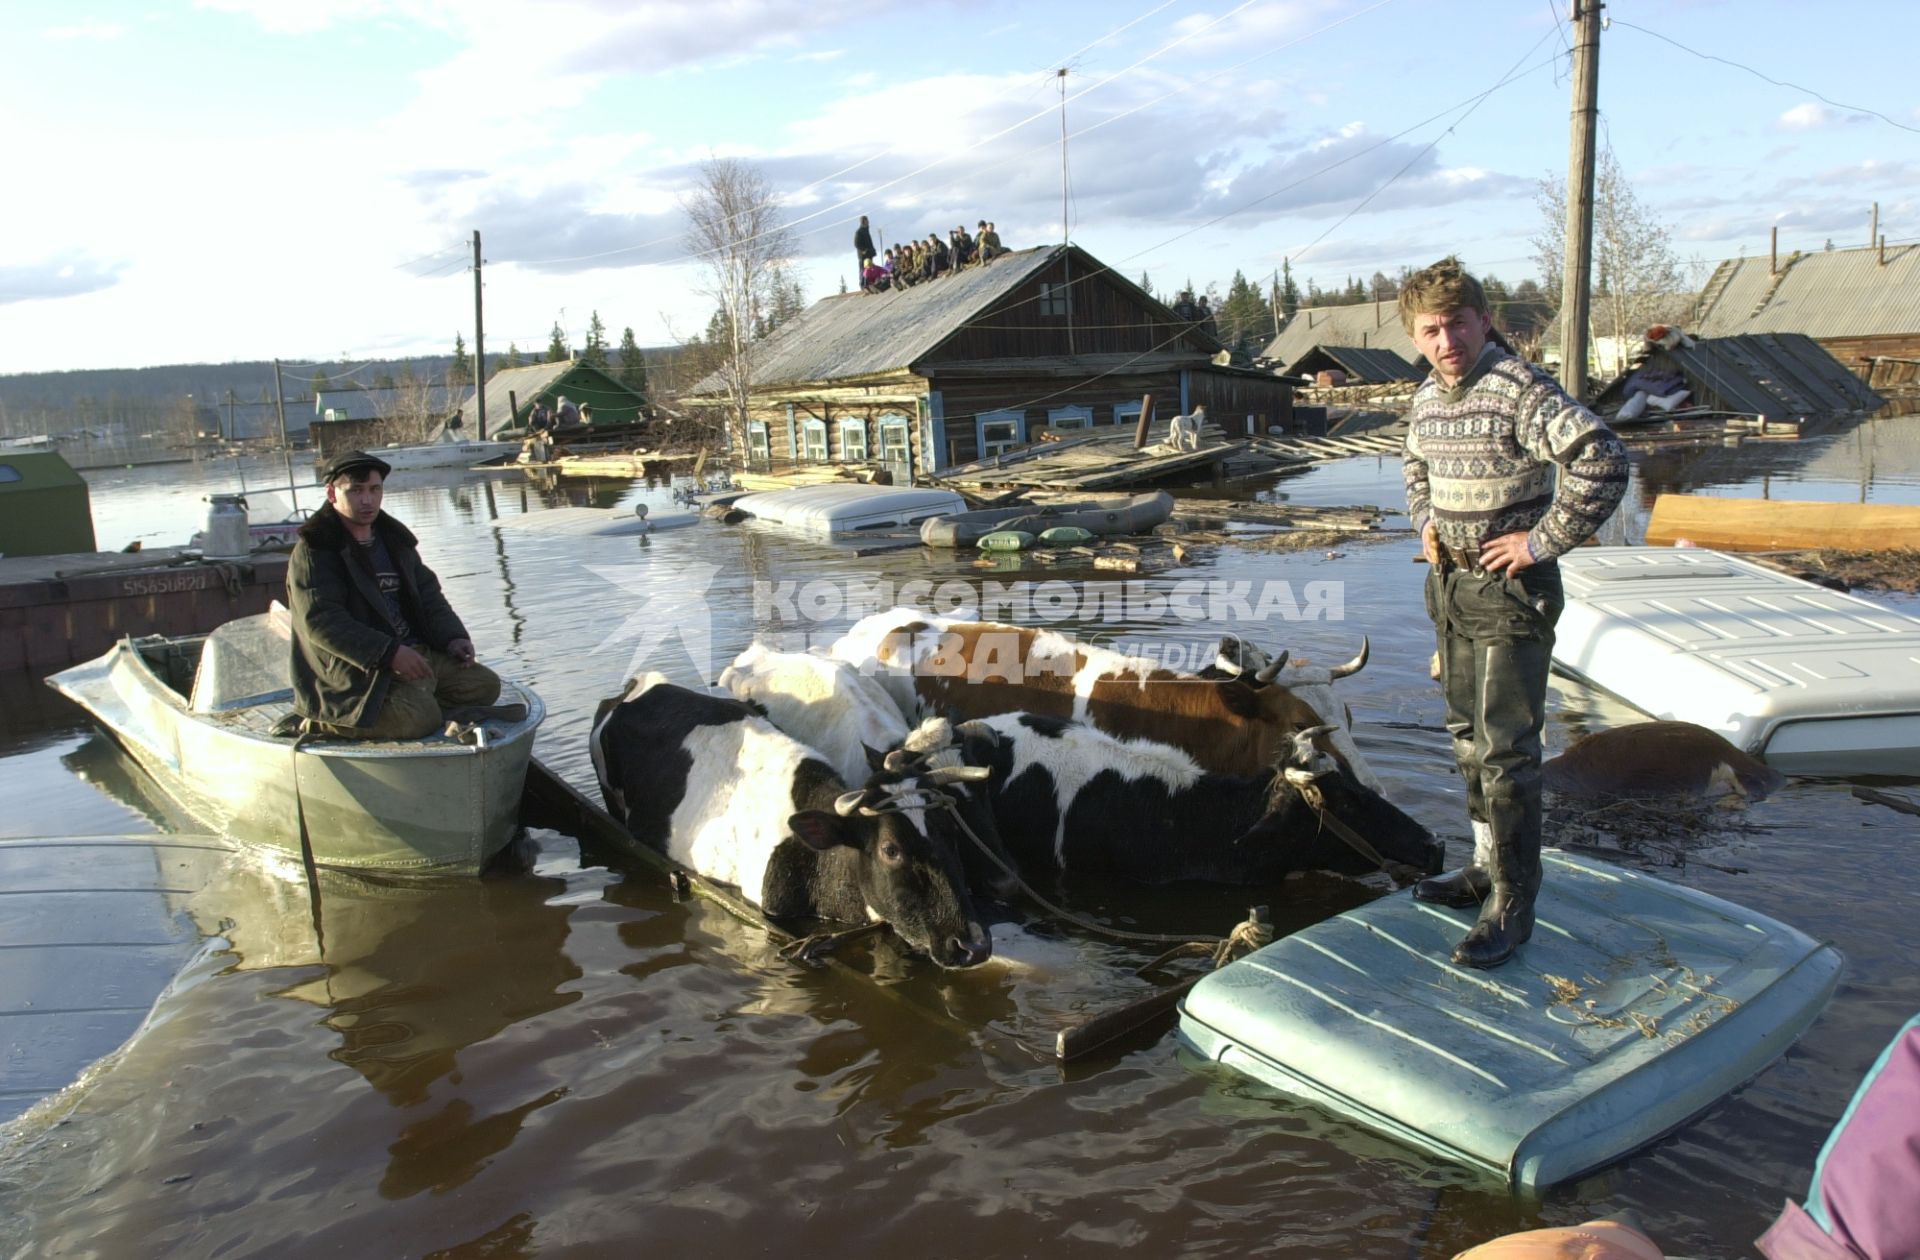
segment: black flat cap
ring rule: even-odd
[[[361,470],[378,471],[384,480],[391,473],[391,466],[384,461],[363,451],[356,450],[343,453],[332,460],[327,467],[324,476],[325,483],[330,483],[344,475]]]

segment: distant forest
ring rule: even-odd
[[[255,413],[274,404],[274,372],[271,360],[217,364],[187,364],[0,375],[0,436],[64,435],[83,430],[120,433],[218,431],[216,419],[231,398],[236,408]],[[455,355],[443,354],[374,361],[282,364],[285,405],[291,418],[297,410],[311,415],[316,384],[329,389],[385,387],[403,379],[444,380],[456,361]],[[680,347],[644,348],[641,352],[657,388],[672,388]],[[540,361],[544,354],[489,352],[488,371]],[[607,350],[617,364],[618,350]]]

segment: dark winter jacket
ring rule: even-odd
[[[295,710],[302,716],[336,725],[365,726],[377,718],[394,675],[387,669],[400,646],[374,573],[331,502],[321,507],[302,527],[286,573],[294,629],[291,659]],[[420,561],[415,534],[383,512],[373,524],[401,577],[401,608],[416,639],[442,651],[451,641],[470,637],[442,594],[437,576]]]
[[[875,256],[873,241],[868,226],[862,223],[856,230],[854,241],[857,254],[861,260]]]

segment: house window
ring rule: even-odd
[[[1025,439],[1025,412],[1011,410],[983,413],[976,418],[976,431],[980,458],[990,458],[1022,444]]]
[[[1122,427],[1137,427],[1142,409],[1141,401],[1136,400],[1128,402],[1116,403],[1113,408],[1115,424]]]
[[[844,418],[839,422],[842,462],[863,463],[868,460],[868,436],[865,418]]]
[[[1050,409],[1048,413],[1048,424],[1055,430],[1069,430],[1086,429],[1092,426],[1092,408],[1084,406],[1062,406]]]
[[[822,419],[809,419],[804,422],[802,430],[802,457],[805,462],[816,463],[828,462],[827,426]]]
[[[1039,314],[1046,317],[1064,317],[1068,315],[1068,286],[1064,283],[1041,283],[1040,288]]]
[[[893,471],[898,484],[904,484],[910,473],[910,421],[903,415],[896,413],[885,413],[880,418],[881,450],[881,461]]]
[[[750,422],[747,434],[750,461],[757,464],[764,465],[771,462],[769,427],[765,422]]]

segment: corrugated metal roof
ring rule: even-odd
[[[1346,373],[1350,383],[1385,383],[1395,381],[1416,381],[1424,379],[1426,373],[1401,355],[1389,349],[1366,347],[1319,345],[1310,350],[1299,360],[1282,369],[1283,374],[1291,376],[1310,375],[1329,366],[1336,367]]]
[[[1863,248],[1816,252],[1788,260],[1779,276],[1772,275],[1767,257],[1724,261],[1707,283],[1692,329],[1696,335],[1711,336],[1787,331],[1822,338],[1920,334],[1920,244],[1887,248],[1884,267],[1879,262],[1879,250]]]
[[[1885,402],[1811,338],[1802,334],[1756,334],[1745,336],[1700,339],[1692,347],[1678,347],[1651,355],[1647,367],[1677,369],[1693,392],[1695,401],[1723,410],[1781,418],[1875,410]],[[1624,401],[1625,376],[1606,386],[1596,403],[1602,406]]]
[[[1314,347],[1332,345],[1391,350],[1412,364],[1422,357],[1401,324],[1395,300],[1334,306],[1304,307],[1296,311],[1278,336],[1267,347],[1261,356],[1276,363],[1292,364],[1301,361]]]
[[[561,360],[496,371],[487,379],[485,397],[490,431],[511,426],[510,397],[517,398],[523,407],[530,407],[536,398],[578,365],[574,360]],[[466,433],[477,433],[478,402],[476,394],[469,394],[458,410]]]

